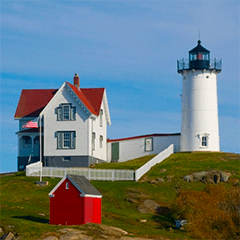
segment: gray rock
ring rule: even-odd
[[[159,182],[164,182],[164,179],[162,178],[157,178],[155,179]]]
[[[231,173],[225,172],[221,172],[220,177],[220,181],[223,182],[228,182],[229,176],[231,176]]]
[[[184,177],[184,181],[191,182],[195,181],[194,180],[193,176],[191,175],[187,175]]]
[[[58,238],[54,236],[49,236],[43,239],[44,240],[58,240]]]
[[[193,177],[195,181],[202,181],[203,180],[203,176],[204,177],[209,173],[205,171],[203,171],[201,172],[193,173]]]

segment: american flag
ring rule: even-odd
[[[38,128],[38,118],[36,118],[34,119],[29,121],[22,126],[22,128]]]

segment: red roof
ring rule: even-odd
[[[33,117],[38,117],[41,112],[49,102],[58,90],[58,89],[33,89],[29,90],[22,90],[20,98],[14,118]],[[72,90],[92,114],[99,115],[101,105],[104,92],[104,88],[95,88],[83,89],[79,90],[77,87],[69,83],[67,83]]]
[[[99,114],[103,96],[104,92],[104,88],[87,88],[79,90],[77,87],[69,83],[68,84],[70,87],[83,103],[88,109],[90,112],[98,116]]]
[[[22,90],[19,102],[15,114],[14,118],[31,117],[35,117],[39,116],[40,113],[52,98],[55,94],[57,91],[57,89],[32,89],[30,90]]]
[[[172,136],[177,136],[181,134],[179,133],[172,133],[168,134],[153,134],[143,135],[131,137],[124,138],[114,139],[107,139],[107,142],[114,142],[128,140],[136,139],[140,138],[153,137],[157,137]]]

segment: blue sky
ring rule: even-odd
[[[239,1],[63,1],[1,1],[1,83],[0,87],[1,107],[1,172],[17,171],[17,141],[18,121],[14,121],[14,115],[19,98],[22,89],[34,89],[59,88],[65,80],[71,82],[75,73],[79,74],[82,87],[106,87],[112,123],[108,130],[108,138],[116,138],[155,133],[171,133],[180,132],[181,124],[181,105],[180,96],[182,89],[182,80],[181,75],[177,74],[176,65],[177,59],[188,58],[188,51],[197,45],[199,30],[203,46],[211,51],[211,58],[222,58],[223,64],[223,71],[218,76],[218,92],[220,135],[221,150],[228,152],[240,152],[239,87]]]

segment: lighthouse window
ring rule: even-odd
[[[202,138],[202,145],[203,147],[207,147],[207,138],[208,137],[204,136]]]

